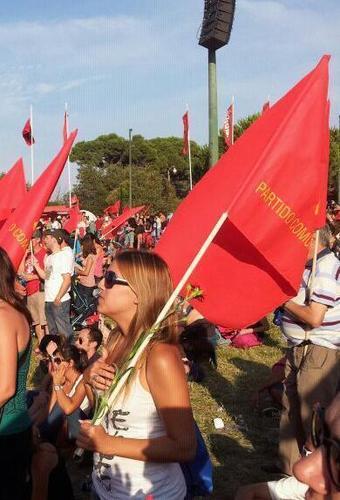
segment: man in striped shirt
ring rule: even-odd
[[[340,382],[340,262],[329,249],[331,234],[327,226],[319,230],[319,236],[315,277],[312,284],[312,259],[316,242],[313,236],[307,261],[298,295],[293,299],[284,304],[284,312],[282,318],[282,331],[288,342],[287,359],[285,373],[285,389],[283,401],[284,410],[281,416],[279,453],[282,464],[282,470],[288,474],[292,474],[292,466],[299,458],[303,447],[310,432],[311,417],[314,403],[319,402],[325,407],[329,405],[335,395]]]

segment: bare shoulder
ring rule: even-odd
[[[20,325],[26,325],[27,322],[23,314],[15,309],[12,305],[0,299],[0,328],[8,327],[11,329],[16,329]]]
[[[164,343],[158,342],[160,343],[156,343],[152,346],[148,355],[148,367],[155,369],[162,369],[166,368],[170,366],[173,367],[174,365],[181,364],[181,357],[179,348],[177,345]]]

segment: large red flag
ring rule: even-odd
[[[234,107],[233,103],[231,103],[226,112],[225,121],[224,120],[223,131],[224,135],[225,143],[228,148],[233,144],[234,140],[234,133],[233,129],[234,119]]]
[[[325,161],[325,152],[328,146],[327,126],[328,56],[324,56],[316,68],[303,79],[253,124],[201,180],[178,208],[156,248],[158,252],[168,263],[176,285],[222,214],[227,211],[229,216],[188,281],[201,287],[204,293],[203,302],[194,301],[194,306],[212,322],[228,327],[237,328],[251,324],[294,295],[299,286],[313,232],[321,223],[320,215],[316,209],[326,188],[327,180],[326,164],[322,170],[319,165]],[[202,213],[202,200],[209,200]]]
[[[69,233],[71,233],[76,230],[77,226],[80,221],[82,216],[82,212],[80,211],[79,206],[77,203],[76,205],[70,208],[69,213],[69,218],[65,223],[63,226],[63,230],[64,229]]]
[[[183,116],[182,118],[183,122],[183,142],[182,155],[186,157],[189,153],[189,115],[188,110]]]
[[[19,204],[27,193],[23,162],[21,157],[6,174],[0,180],[0,221],[4,221]]]
[[[107,225],[109,226],[102,227],[102,236],[108,238],[112,238],[120,226],[124,223],[131,217],[132,217],[145,208],[145,205],[137,207],[131,208],[128,210],[124,211],[124,213],[114,219],[111,224]]]
[[[15,268],[18,268],[33,232],[46,205],[55,187],[62,172],[73,143],[77,134],[77,129],[69,135],[70,136],[57,155],[50,164],[40,176],[18,206],[6,221],[0,232],[0,246],[6,250]]]
[[[32,137],[31,123],[30,119],[28,119],[25,124],[22,133],[22,135],[27,145],[31,146],[32,145],[35,143],[35,140],[33,136]]]

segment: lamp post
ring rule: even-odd
[[[131,142],[132,136],[132,128],[130,128],[129,131],[129,206],[131,209],[132,205],[132,140]]]

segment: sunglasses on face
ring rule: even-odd
[[[340,440],[331,437],[330,429],[325,420],[325,409],[318,405],[316,405],[313,410],[311,432],[311,437],[313,445],[316,448],[324,446],[326,453],[326,460],[328,472],[331,479],[337,490],[340,490]]]
[[[130,286],[127,280],[124,279],[117,276],[117,274],[113,271],[109,270],[105,272],[104,279],[104,285],[106,289],[110,289],[115,285]]]
[[[54,363],[58,365],[60,365],[62,363],[63,359],[61,357],[57,356],[56,357],[57,350],[56,350],[50,355],[48,355],[48,359],[49,361]]]

